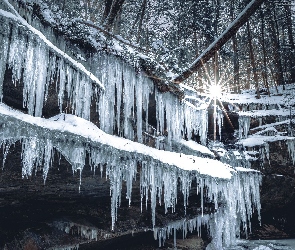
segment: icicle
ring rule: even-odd
[[[29,139],[24,139],[22,142],[22,155],[21,153],[23,167],[22,168],[22,178],[26,177],[27,178],[31,176],[34,167],[38,167],[41,160],[40,156],[40,152],[41,148],[39,146],[38,142],[36,138],[27,138]]]
[[[58,65],[59,83],[58,101],[59,109],[60,107],[60,112],[63,112],[62,106],[64,101],[64,96],[66,88],[65,84],[66,84],[65,68],[64,61],[63,59],[59,59],[58,61]],[[70,80],[72,77],[72,70],[67,69],[69,78]],[[68,89],[67,89],[69,97],[70,97],[71,93],[72,92]]]
[[[239,139],[246,138],[247,138],[250,127],[250,117],[248,116],[239,115],[239,120],[238,118],[239,126]]]
[[[1,57],[0,64],[0,102],[2,102],[3,94],[3,87],[4,75],[6,68],[6,63],[8,52],[9,45],[8,42],[8,34],[7,34],[9,30],[8,25],[6,22],[0,19],[1,21],[1,27],[2,25],[0,32],[0,45],[1,43],[0,52],[0,59]]]
[[[116,118],[117,122],[117,127],[118,135],[121,136],[122,136],[121,119],[121,104],[123,96],[122,97],[123,92],[122,71],[122,65],[120,62],[116,61],[115,66],[115,78],[117,102],[116,104],[117,108]]]
[[[12,40],[10,44],[9,55],[8,59],[9,67],[12,68],[13,76],[13,82],[20,81],[22,68],[24,68],[23,80],[24,84],[23,95],[23,105],[28,108],[28,113],[40,117],[42,113],[46,80],[47,73],[48,55],[48,51],[43,42],[38,42],[34,36],[28,36],[28,42],[27,42],[23,31],[14,26],[12,34]]]
[[[48,63],[47,80],[46,86],[45,101],[46,101],[48,94],[48,88],[50,84],[53,84],[57,73],[56,71],[57,63],[56,55],[53,53],[49,51]],[[57,84],[56,86],[56,91],[57,89]],[[59,105],[59,102],[58,103]]]
[[[223,118],[224,118],[222,110],[218,110],[217,115],[217,120],[219,131],[219,136],[221,142],[221,131],[223,124]]]
[[[174,247],[176,250],[176,231],[178,230],[182,230],[183,232],[183,238],[186,238],[188,232],[192,233],[196,229],[199,237],[201,236],[201,227],[204,226],[208,228],[209,228],[209,223],[210,217],[208,214],[203,216],[197,216],[191,219],[184,219],[176,221],[170,223],[164,227],[160,228],[154,228],[154,238],[159,241],[159,247],[161,247],[164,245],[167,238],[169,239],[169,236],[173,234],[174,240]]]
[[[35,116],[40,117],[42,116],[42,110],[46,91],[44,90],[49,88],[48,87],[46,87],[47,80],[46,82],[47,72],[48,59],[49,51],[42,42],[40,43],[39,43],[35,49],[36,53],[37,52],[35,60],[36,60],[35,65],[36,68],[35,71],[36,85],[35,83],[36,88],[35,93],[35,100],[34,107],[35,105],[34,114]]]
[[[136,104],[136,111],[137,117],[136,121],[137,133],[137,140],[140,144],[141,143],[143,142],[142,133],[142,116],[143,106],[142,108],[143,102],[143,80],[141,75],[137,78],[137,82],[135,85]]]
[[[291,138],[290,138],[286,140],[286,143],[288,147],[288,151],[291,158],[293,162],[293,166],[295,163],[295,140]]]
[[[263,145],[265,150],[265,154],[268,161],[269,161],[269,166],[270,164],[270,157],[269,150],[269,146],[268,142],[265,142]]]
[[[165,106],[163,98],[163,95],[156,90],[155,92],[155,96],[157,105],[156,107],[157,121],[157,131],[159,134],[163,134],[164,132],[164,118]],[[158,146],[157,148],[159,148]]]
[[[4,140],[3,142],[2,140],[0,144],[3,148],[3,158],[2,169],[3,169],[5,164],[6,158],[10,148],[13,143],[13,141],[11,140]]]
[[[12,78],[14,83],[20,80],[21,76],[21,72],[24,62],[27,49],[26,46],[26,40],[24,32],[20,29],[19,29],[17,25],[13,25],[10,44],[8,59],[8,64],[10,69],[11,67],[12,71]]]
[[[45,183],[49,169],[52,164],[53,158],[53,148],[52,141],[48,139],[46,141],[44,152],[44,158],[43,175],[44,183]]]
[[[72,97],[73,98],[71,102],[74,108],[72,109],[75,111],[75,115],[76,115],[85,119],[88,120],[90,119],[90,109],[92,93],[92,85],[88,78],[87,80],[84,75],[83,75],[78,72],[77,75],[77,82],[73,83],[75,87],[73,92]]]
[[[149,98],[151,93],[153,93],[154,87],[154,85],[152,81],[146,77],[143,77],[143,109],[145,112],[146,113],[145,118],[145,125],[146,123],[145,131],[148,131],[149,129],[149,125],[148,121],[149,113],[148,114],[149,108]]]
[[[128,97],[126,102],[124,102],[124,134],[125,138],[132,140],[134,139],[134,131],[133,127],[134,119],[134,100],[135,96],[134,89],[136,80],[135,76],[135,72],[129,67],[125,66],[123,70],[123,76],[124,86],[123,90],[124,92],[124,96]]]

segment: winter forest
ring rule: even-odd
[[[295,96],[295,2],[291,0],[168,0],[0,0],[0,140],[2,165],[0,169],[0,250],[78,250],[89,249],[154,250],[158,249],[209,250],[256,250],[295,249],[294,211],[295,207],[295,124],[294,120]]]

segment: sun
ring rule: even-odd
[[[222,87],[221,85],[217,83],[218,84],[214,83],[211,83],[209,87],[209,94],[212,99],[218,98],[221,97],[222,93]]]

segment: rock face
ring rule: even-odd
[[[240,105],[239,109],[254,114],[261,112],[259,116],[249,117],[249,136],[259,136],[254,140],[252,144],[258,144],[255,146],[240,146],[247,152],[257,160],[250,159],[252,168],[261,171],[262,175],[261,198],[261,225],[254,219],[252,222],[252,231],[249,236],[251,239],[270,239],[295,238],[295,231],[294,227],[295,219],[294,215],[295,199],[295,170],[290,150],[287,143],[287,137],[283,137],[279,139],[280,135],[287,135],[290,131],[290,127],[289,112],[278,112],[279,115],[275,115],[276,111],[282,107],[277,107],[278,103],[269,104],[265,103],[257,103]],[[238,130],[237,118],[234,113],[229,113],[236,130]],[[259,143],[260,136],[265,136],[264,143]],[[291,129],[294,135],[294,122]],[[270,113],[267,115],[262,113]],[[294,142],[290,141],[291,145]]]
[[[295,237],[295,231],[294,226],[295,220],[294,216],[295,198],[295,181],[294,166],[288,152],[288,148],[285,141],[278,141],[269,144],[270,155],[270,159],[265,161],[261,166],[256,166],[263,174],[263,179],[261,191],[262,219],[262,227],[255,226],[252,237],[262,239],[291,238]]]

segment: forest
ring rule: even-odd
[[[170,77],[181,73],[187,69],[190,65],[237,17],[250,1],[163,1],[80,1],[48,1],[47,4],[64,15],[65,20],[73,18],[70,25],[76,25],[80,23],[91,27],[95,26],[112,44],[113,39],[130,45],[136,51],[150,57],[171,73]],[[289,1],[257,1],[260,5],[255,12],[248,15],[246,23],[236,33],[232,33],[230,38],[224,46],[216,51],[214,57],[195,71],[193,76],[184,83],[201,89],[202,89],[205,81],[221,77],[227,80],[225,84],[229,91],[238,92],[242,89],[250,89],[253,85],[268,89],[271,86],[283,85],[294,82],[295,75],[294,68],[294,21],[293,14],[294,10],[293,3]],[[67,29],[67,23],[62,19],[52,21],[60,30]]]
[[[53,249],[57,250],[98,249],[141,249],[258,250],[295,249],[294,210],[295,204],[295,124],[294,120],[295,94],[295,49],[294,45],[295,5],[293,0],[188,0],[180,1],[140,0],[0,0],[0,139],[2,167],[0,171],[0,249]]]

